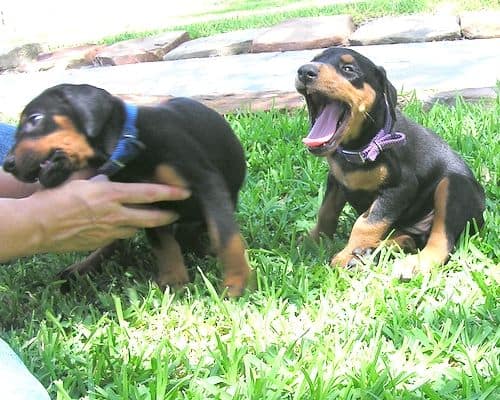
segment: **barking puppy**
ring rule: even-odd
[[[326,157],[330,168],[325,195],[319,213],[317,223],[309,235],[316,240],[323,234],[330,236],[336,231],[339,215],[345,204],[349,202],[360,215],[354,225],[347,244],[331,261],[332,265],[350,267],[356,263],[358,257],[368,253],[390,234],[389,240],[406,250],[415,251],[417,247],[422,249],[419,253],[410,255],[396,263],[394,269],[395,275],[407,280],[419,272],[428,273],[432,266],[446,262],[458,237],[468,222],[474,220],[478,227],[483,224],[484,192],[465,162],[437,135],[406,117],[396,107],[396,90],[388,80],[384,68],[375,66],[369,59],[347,48],[329,48],[298,69],[295,88],[305,97],[312,127],[310,132],[303,142],[312,154]]]
[[[174,225],[145,230],[157,259],[159,285],[177,287],[190,281],[180,249],[197,243],[201,234],[207,231],[212,245],[225,268],[224,284],[230,296],[242,295],[249,273],[249,268],[245,255],[245,249],[234,215],[238,194],[244,180],[246,167],[243,149],[228,123],[218,113],[191,99],[175,98],[158,107],[136,107],[125,103],[104,90],[92,86],[63,84],[47,89],[28,104],[22,113],[16,135],[16,142],[5,161],[4,168],[22,181],[31,182],[38,180],[45,187],[54,187],[65,181],[73,172],[90,166],[119,182],[149,182],[183,186],[192,192],[191,198],[178,202],[162,202],[159,206],[173,210],[181,216]],[[110,245],[93,253],[87,260],[66,270],[66,274],[87,272],[114,248]]]

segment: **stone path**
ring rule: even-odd
[[[253,103],[260,110],[259,99],[269,105],[274,101],[277,106],[298,106],[301,97],[295,93],[294,78],[297,68],[322,50],[311,50],[252,54],[206,58],[144,63],[99,68],[0,75],[0,110],[7,115],[17,115],[27,102],[47,87],[61,83],[87,83],[102,87],[113,93],[135,101],[140,104],[146,104],[168,96],[197,96],[215,104],[222,100],[221,106],[216,108],[226,111]],[[422,99],[434,92],[471,88],[494,87],[500,78],[500,38],[488,39],[399,44],[352,47],[386,68],[389,78],[399,90],[415,91]]]
[[[251,16],[262,16],[314,6],[318,7],[343,3],[354,3],[362,0],[296,0],[292,3],[262,9],[229,11],[225,10],[232,1],[208,0],[168,1],[146,0],[136,3],[127,0],[120,2],[96,0],[87,0],[83,2],[72,2],[70,7],[65,0],[51,0],[51,8],[44,1],[31,1],[27,12],[27,3],[20,1],[0,1],[0,12],[2,12],[0,23],[0,54],[22,44],[41,41],[60,46],[66,46],[77,43],[87,43],[99,40],[106,36],[116,35],[125,32],[139,32],[157,29],[163,29],[183,25]],[[4,20],[6,29],[2,29],[2,20]]]

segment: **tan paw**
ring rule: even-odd
[[[233,275],[235,276],[230,276],[226,277],[223,283],[223,287],[225,288],[227,297],[233,298],[242,296],[245,290],[248,276],[237,275]]]
[[[163,289],[167,287],[167,286],[174,290],[179,290],[181,289],[190,282],[189,276],[185,273],[165,273],[159,276],[156,281],[159,287]]]
[[[331,267],[342,267],[342,268],[346,267],[349,263],[354,257],[352,253],[344,249],[335,255],[332,259],[330,263]]]
[[[434,264],[438,264],[427,258],[421,254],[415,254],[413,255],[409,255],[402,259],[396,260],[393,267],[392,276],[399,279],[403,281],[408,281],[410,280],[420,273],[425,274],[429,274]]]

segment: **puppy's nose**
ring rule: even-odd
[[[3,164],[3,169],[7,172],[11,173],[14,172],[15,168],[15,159],[14,155],[10,154],[6,156],[6,157]]]
[[[317,78],[319,73],[319,69],[317,65],[311,63],[301,66],[298,70],[298,77],[301,82],[305,83],[309,83],[316,79]]]

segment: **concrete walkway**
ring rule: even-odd
[[[6,74],[0,76],[0,112],[15,117],[29,100],[46,88],[59,83],[87,83],[104,88],[115,94],[142,96],[197,96],[253,93],[267,91],[294,92],[294,79],[297,68],[322,50],[309,50],[278,53],[268,53],[135,64],[79,70],[51,71],[25,74]],[[377,63],[384,66],[390,79],[397,88],[407,91],[415,90],[420,97],[430,92],[495,86],[500,77],[500,38],[496,39],[468,40],[352,47]]]

